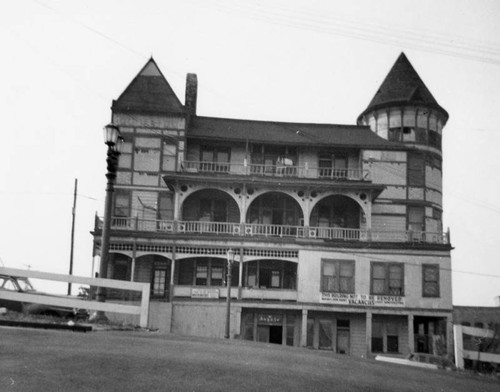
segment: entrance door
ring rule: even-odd
[[[319,349],[333,350],[333,321],[328,319],[324,320],[320,319],[319,322]]]
[[[349,354],[350,350],[350,320],[337,320],[337,353],[344,354]]]
[[[267,343],[282,344],[283,336],[282,338],[283,331],[283,326],[269,325],[271,326],[265,325],[258,325],[257,330],[257,341]]]
[[[269,343],[270,333],[270,327],[268,326],[258,325],[257,330],[257,340],[258,342],[262,342]]]
[[[282,340],[283,328],[282,326],[270,326],[269,329],[270,329],[269,342],[270,343],[278,344],[282,344]]]

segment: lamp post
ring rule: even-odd
[[[232,266],[234,262],[234,252],[231,248],[227,252],[227,294],[226,305],[227,303],[226,316],[225,331],[224,338],[229,339],[230,335],[230,319],[231,297],[231,286],[232,270]]]
[[[104,143],[108,146],[107,153],[107,171],[106,175],[107,181],[105,201],[101,247],[101,255],[99,273],[99,278],[107,279],[107,274],[109,254],[109,244],[111,223],[112,205],[113,195],[119,156],[121,152],[123,141],[118,127],[113,124],[108,124],[104,129]],[[105,302],[106,292],[104,287],[98,286],[97,291],[97,300],[100,302]],[[93,321],[104,321],[106,318],[104,311],[98,311]]]

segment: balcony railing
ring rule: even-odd
[[[302,166],[278,164],[260,164],[234,163],[230,163],[191,161],[183,161],[181,170],[186,173],[203,173],[222,174],[251,175],[279,177],[327,179],[341,181],[369,181],[371,178],[369,169],[356,169],[348,168],[344,169],[324,168],[311,167],[307,165]]]
[[[160,220],[120,217],[112,217],[111,228],[117,230],[129,230],[151,232],[221,235],[252,237],[268,237],[335,240],[350,241],[373,242],[429,243],[436,244],[449,244],[449,233],[413,231],[390,231],[326,227],[314,227],[262,224],[222,222],[188,221]],[[95,229],[102,228],[102,223],[100,219]]]

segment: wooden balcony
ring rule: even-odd
[[[258,176],[299,178],[324,179],[339,181],[371,181],[370,171],[366,169],[355,169],[349,168],[343,169],[325,168],[311,167],[307,165],[303,166],[278,164],[260,164],[234,163],[205,162],[197,161],[182,161],[181,172],[186,173],[232,174],[233,175]]]
[[[314,227],[242,223],[220,222],[191,221],[156,220],[120,217],[112,217],[111,230],[117,230],[179,234],[221,235],[239,237],[258,237],[312,239],[366,242],[388,242],[407,243],[450,244],[449,233],[406,231],[388,231],[344,228],[322,227]],[[100,218],[96,224],[96,230],[101,228],[102,222]]]

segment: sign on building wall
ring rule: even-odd
[[[219,291],[218,289],[198,288],[192,288],[191,291],[191,297],[194,298],[219,298]]]
[[[258,324],[275,325],[281,325],[282,323],[283,318],[281,314],[258,314]]]
[[[321,292],[320,302],[329,304],[350,305],[377,306],[405,306],[404,297],[399,296],[377,295],[353,294],[337,293]]]

